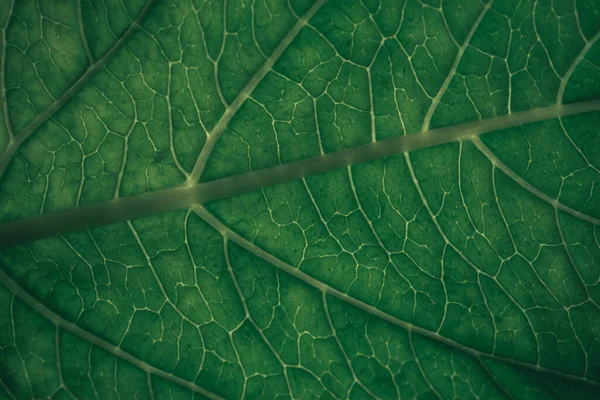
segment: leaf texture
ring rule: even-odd
[[[596,398],[600,388],[600,45],[600,6],[596,0],[555,1],[478,0],[93,0],[6,0],[0,4],[0,239],[0,398],[165,399],[173,398],[512,399]]]

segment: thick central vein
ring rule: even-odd
[[[177,186],[168,189],[115,199],[86,206],[15,220],[0,224],[0,249],[6,248],[50,237],[159,213],[189,208],[193,205],[226,198],[297,179],[338,169],[401,153],[405,153],[424,148],[458,141],[481,134],[554,118],[595,111],[600,111],[600,100],[596,100],[565,105],[559,105],[516,113],[392,138],[323,155],[208,182]]]

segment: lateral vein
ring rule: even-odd
[[[483,143],[478,137],[472,139],[472,141],[475,145],[490,161],[494,165],[505,174],[520,186],[538,198],[552,206],[574,217],[595,225],[600,225],[600,220],[576,210],[560,202],[557,198],[553,198],[532,185],[515,172],[496,156],[490,148]]]
[[[595,381],[544,367],[473,349],[449,338],[407,322],[353,297],[320,281],[262,249],[232,230],[203,207],[195,206],[192,210],[218,232],[247,251],[309,285],[354,307],[377,317],[391,324],[406,330],[409,334],[414,333],[432,340],[441,343],[477,358],[484,358],[496,360],[515,366],[546,373],[600,387],[600,382]]]
[[[186,182],[193,184],[199,180],[209,158],[218,140],[229,124],[239,109],[258,85],[272,68],[289,46],[293,40],[310,19],[322,6],[328,0],[319,0],[300,18],[269,57],[247,83],[229,107],[225,111],[211,132],[203,147]]]
[[[75,335],[119,358],[124,360],[147,372],[148,373],[159,377],[207,397],[216,400],[223,398],[191,382],[163,370],[157,368],[141,360],[129,353],[88,331],[68,321],[48,308],[30,294],[15,281],[0,267],[0,281],[6,288],[27,305],[41,315],[60,328],[70,332]]]
[[[105,55],[97,61],[89,66],[87,70],[77,79],[75,83],[58,98],[38,115],[18,133],[14,135],[13,139],[0,156],[0,178],[3,176],[8,166],[14,155],[24,141],[30,137],[36,130],[66,104],[102,69],[124,45],[127,40],[136,32],[142,21],[149,12],[154,4],[158,0],[149,0],[136,18],[125,32]]]

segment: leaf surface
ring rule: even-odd
[[[592,399],[600,388],[600,50],[600,9],[595,0],[557,1],[272,0],[182,1],[64,0],[51,5],[35,0],[0,3],[0,222],[0,398],[387,398]]]

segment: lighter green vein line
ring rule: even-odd
[[[17,400],[17,398],[12,394],[10,390],[14,390],[14,388],[9,389],[6,384],[3,380],[0,380],[0,387],[4,389],[5,393],[9,396],[10,399]]]
[[[157,368],[141,360],[129,353],[86,330],[66,320],[45,306],[26,291],[15,281],[0,267],[0,282],[17,297],[34,310],[53,323],[57,326],[68,331],[115,356],[126,361],[148,373],[159,377],[205,396],[211,399],[222,399],[221,397],[199,386],[194,383]]]
[[[322,293],[322,302],[323,308],[328,325],[333,337],[352,376],[355,384],[357,384],[374,399],[381,400],[381,398],[374,394],[360,379],[357,375],[354,367],[350,358],[339,337],[339,335],[331,317],[327,300],[327,294],[324,290]],[[400,398],[400,394],[397,383],[395,384],[397,396]]]
[[[121,37],[117,40],[113,46],[104,56],[94,63],[90,65],[87,69],[77,80],[73,85],[69,88],[34,119],[12,138],[9,144],[0,156],[0,178],[3,176],[10,162],[21,145],[28,138],[44,123],[73,98],[76,94],[80,92],[84,87],[99,71],[103,69],[106,65],[124,45],[127,40],[136,32],[142,21],[151,9],[153,5],[157,0],[149,0],[137,17]]]
[[[497,376],[489,367],[483,359],[477,358],[478,362],[481,367],[485,373],[494,384],[500,392],[501,391],[505,396],[509,400],[517,400],[517,399],[504,383],[500,380]]]
[[[92,64],[95,60],[89,45],[85,32],[85,25],[83,21],[83,13],[82,7],[81,0],[77,0],[78,27],[83,46],[89,63]]]
[[[442,85],[438,91],[429,108],[422,124],[422,130],[428,130],[430,125],[431,120],[439,104],[442,97],[446,91],[455,75],[464,54],[472,38],[479,27],[484,17],[493,4],[494,0],[492,0],[484,6],[467,35],[463,43],[459,48],[453,64]]]
[[[243,194],[266,187],[341,168],[423,148],[474,138],[476,135],[554,118],[600,110],[600,100],[554,106],[515,113],[388,139],[350,148],[327,154],[208,182],[182,185],[167,189],[119,198],[86,206],[29,217],[0,224],[0,249],[6,248],[46,238],[159,213],[190,208],[191,206]]]
[[[231,105],[226,110],[211,132],[196,161],[188,180],[191,184],[199,180],[209,158],[219,138],[242,105],[279,59],[294,39],[311,18],[323,5],[328,0],[319,0],[300,18],[269,57],[247,83]]]
[[[443,400],[443,398],[440,394],[436,388],[431,382],[426,372],[423,368],[415,348],[412,335],[414,330],[408,328],[408,336],[410,349],[413,356],[413,358],[421,376],[429,387],[437,399]]]
[[[475,357],[492,359],[530,370],[538,371],[600,387],[600,383],[589,379],[536,365],[488,353],[473,349],[446,337],[399,319],[369,304],[363,302],[322,282],[260,248],[229,228],[203,207],[194,206],[193,210],[219,233],[249,252],[307,284],[340,300],[370,314],[408,331],[449,346],[470,355]]]
[[[579,65],[589,51],[598,40],[600,40],[600,29],[585,45],[579,53],[571,64],[561,80],[557,93],[557,97],[556,99],[557,103],[562,103],[563,98],[566,88],[566,87],[569,82],[571,77],[575,70]]]
[[[0,41],[0,53],[1,51],[0,60],[0,101],[2,104],[2,111],[4,116],[4,120],[9,140],[14,140],[14,135],[10,118],[6,98],[6,84],[5,80],[6,76],[6,63],[7,43],[6,32],[10,23],[14,7],[15,0],[11,0],[5,23],[1,31]],[[2,175],[0,171],[0,178]]]
[[[563,204],[555,198],[553,198],[532,185],[519,175],[516,173],[494,154],[491,149],[484,144],[479,138],[475,137],[471,140],[479,150],[500,170],[520,186],[538,198],[556,208],[574,217],[595,225],[600,225],[600,220],[576,210]]]

